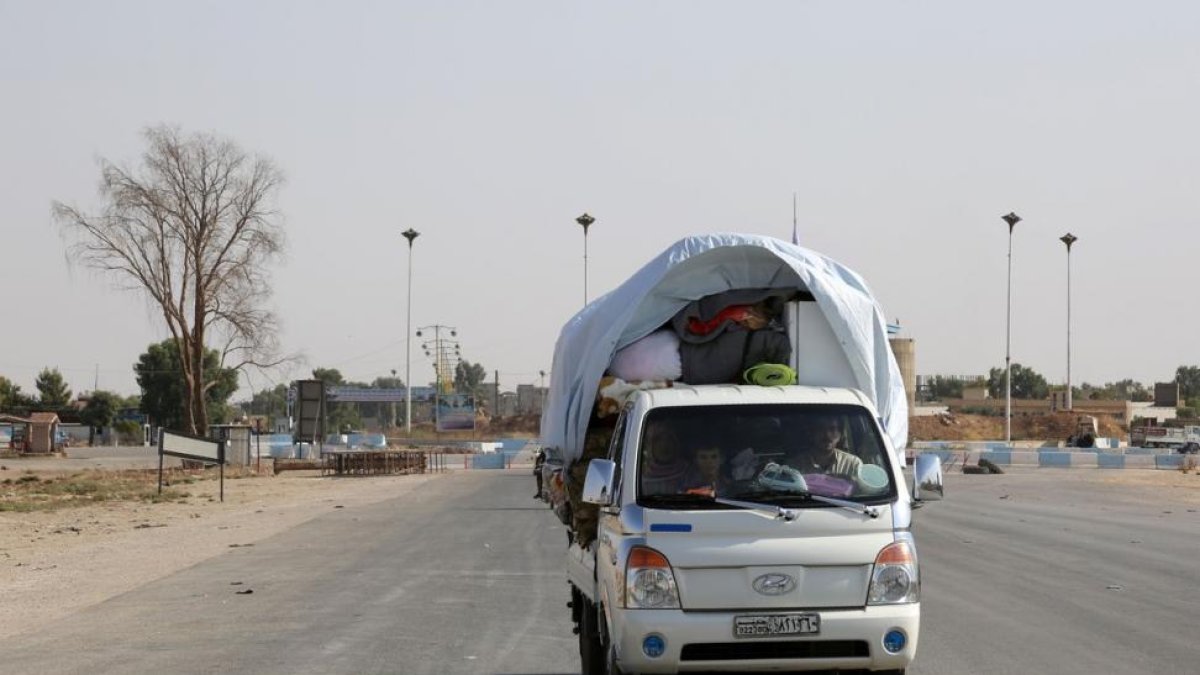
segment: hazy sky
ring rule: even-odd
[[[142,151],[140,129],[162,123],[221,134],[278,162],[289,180],[279,196],[289,240],[287,258],[276,268],[274,306],[283,319],[283,346],[358,380],[404,370],[407,251],[401,230],[415,227],[412,324],[457,326],[464,358],[500,372],[502,388],[533,382],[550,363],[559,328],[582,304],[582,231],[573,219],[585,210],[596,217],[589,239],[590,292],[606,292],[676,239],[696,232],[743,231],[790,237],[793,193],[798,193],[801,242],[858,270],[916,343],[919,374],[981,374],[1004,359],[1007,228],[999,216],[1014,210],[1024,218],[1014,236],[1012,355],[1058,383],[1066,380],[1066,252],[1058,237],[1073,232],[1073,380],[1099,383],[1129,377],[1148,382],[1169,380],[1178,364],[1200,364],[1200,315],[1195,310],[1200,244],[1200,6],[1194,2],[802,2],[162,2],[0,2],[0,285],[5,291],[0,371],[29,391],[41,366],[58,366],[77,393],[94,385],[134,394],[133,362],[165,329],[143,300],[68,262],[49,210],[53,198],[96,210],[99,157],[133,163]],[[430,362],[414,347],[413,381],[432,378]]]

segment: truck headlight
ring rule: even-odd
[[[632,609],[643,608],[651,609],[676,608],[680,606],[678,593],[671,567],[665,556],[656,550],[645,547],[636,547],[631,550],[626,567],[626,591],[627,607]]]
[[[868,605],[913,603],[919,601],[919,582],[916,557],[912,548],[907,542],[901,541],[892,543],[880,551],[875,560],[868,596]]]

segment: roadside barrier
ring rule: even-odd
[[[1185,464],[1188,456],[1161,449],[1127,448],[1100,452],[1070,449],[1017,450],[1001,445],[993,449],[946,449],[944,445],[927,442],[923,444],[935,447],[930,449],[914,448],[908,451],[911,457],[922,454],[936,455],[940,458],[944,467],[978,464],[981,459],[988,460],[1002,467],[1129,469],[1163,470],[1178,469]]]

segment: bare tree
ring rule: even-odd
[[[184,389],[184,430],[197,435],[207,429],[206,391],[216,383],[204,381],[204,355],[207,342],[221,353],[223,367],[270,366],[279,364],[275,316],[265,307],[270,291],[265,265],[277,258],[283,246],[282,220],[273,200],[283,180],[280,170],[267,158],[249,155],[230,140],[206,134],[183,135],[177,128],[162,126],[145,129],[146,148],[140,166],[133,170],[101,159],[100,194],[104,202],[103,211],[93,215],[56,201],[52,208],[67,240],[69,255],[81,264],[112,275],[122,288],[141,290],[161,313],[180,351]]]

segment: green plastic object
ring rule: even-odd
[[[761,363],[753,366],[743,373],[743,378],[746,383],[761,386],[781,386],[797,384],[797,374],[795,370],[784,364],[766,363]]]

